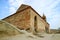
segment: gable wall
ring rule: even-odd
[[[5,19],[4,20],[16,26],[21,29],[25,28],[24,29],[31,27],[30,26],[30,18],[29,9],[27,9],[23,11],[15,14],[14,15],[9,17]]]

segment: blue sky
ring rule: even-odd
[[[60,0],[0,0],[0,19],[2,19],[10,15],[11,15],[16,12],[16,11],[19,7],[21,4],[26,4],[32,6],[42,17],[43,13],[46,15],[47,19],[48,23],[49,21],[50,27],[51,28],[52,28],[56,29],[60,27]]]

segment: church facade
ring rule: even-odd
[[[32,7],[28,5],[23,4],[17,9],[19,10],[15,11],[17,12],[3,19],[1,20],[3,20],[11,24],[12,24],[18,28],[22,30],[32,31],[39,32],[49,32],[49,25],[46,20],[46,16],[44,14],[42,18]]]

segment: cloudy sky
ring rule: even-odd
[[[56,29],[60,27],[60,0],[0,0],[0,19],[2,19],[10,15],[11,15],[16,12],[16,11],[19,7],[21,4],[26,4],[32,6],[42,17],[43,13],[46,15],[47,19],[48,23],[49,21],[50,27],[51,28],[52,28]]]

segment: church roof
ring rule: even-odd
[[[17,12],[25,9],[30,6],[23,4],[18,8],[19,9],[15,12]]]
[[[18,13],[25,10],[29,8],[31,9],[37,14],[41,17],[32,7],[28,5],[23,4],[18,8],[19,9],[15,12]]]

